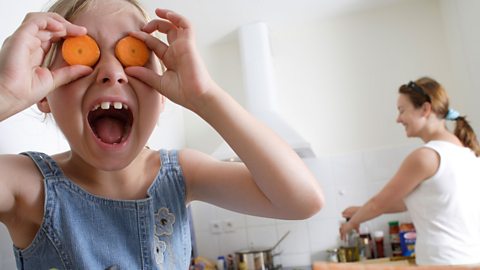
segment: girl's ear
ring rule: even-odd
[[[46,97],[43,98],[43,99],[36,103],[37,107],[41,112],[46,113],[50,113],[51,111],[49,106],[48,101]]]

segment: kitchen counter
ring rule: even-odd
[[[416,265],[415,262],[415,258],[413,257],[396,257],[392,258],[387,258],[371,259],[357,262],[355,263],[366,264],[374,264],[393,265],[400,265],[409,266]]]
[[[312,270],[387,270],[385,269],[392,270],[444,270],[448,269],[457,270],[480,270],[480,266],[416,266],[412,260],[407,257],[403,258],[395,258],[393,259],[387,258],[368,260],[359,262],[341,263],[319,262],[314,262]]]

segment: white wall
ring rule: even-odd
[[[480,9],[478,1],[427,0],[423,1],[403,1],[391,6],[302,25],[286,22],[284,30],[270,33],[275,63],[280,112],[313,146],[319,158],[319,169],[316,174],[325,191],[326,207],[317,215],[305,221],[291,222],[258,218],[238,214],[203,203],[193,204],[195,226],[200,254],[212,258],[246,247],[271,246],[287,229],[294,232],[282,247],[284,251],[280,259],[284,266],[306,264],[313,260],[324,259],[326,249],[338,244],[338,224],[343,208],[349,205],[362,203],[381,188],[397,169],[402,158],[421,142],[406,139],[403,128],[395,123],[397,90],[400,85],[424,75],[432,76],[445,86],[450,96],[451,106],[468,115],[478,134],[480,109],[475,105],[479,99],[480,73],[480,54],[475,49],[479,47],[478,19],[474,14]],[[237,41],[227,40],[205,50],[204,55],[214,78],[242,103],[243,97]],[[210,136],[211,130],[192,115],[187,115],[187,144],[211,153],[221,139],[217,136]],[[387,221],[393,219],[408,220],[408,216],[387,216],[372,221],[371,227],[386,229]],[[211,233],[211,223],[232,222],[236,230]]]
[[[453,73],[457,79],[457,84],[452,87],[457,90],[454,95],[458,94],[460,102],[451,104],[455,107],[459,107],[459,111],[463,114],[467,115],[467,118],[475,128],[477,135],[480,131],[480,117],[478,103],[480,99],[480,53],[477,51],[480,46],[480,30],[477,26],[480,20],[477,15],[480,8],[480,1],[472,0],[453,1],[451,0],[442,0],[441,3],[443,17],[445,21],[446,31],[448,43],[451,53],[451,60]]]
[[[437,0],[420,1],[401,1],[393,6],[322,21],[301,25],[286,20],[284,29],[271,32],[271,43],[274,56],[280,112],[300,134],[312,144],[319,155],[339,153],[372,148],[393,146],[407,142],[402,127],[395,122],[397,90],[400,85],[424,75],[431,76],[444,84],[451,97],[452,106],[462,112],[471,99],[466,92],[452,63],[450,47],[440,4]],[[242,82],[237,40],[227,39],[203,50],[202,53],[215,80],[241,102],[243,101]],[[211,154],[221,139],[196,116],[187,113],[187,144]]]

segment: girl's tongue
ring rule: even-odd
[[[116,109],[112,107],[107,108],[109,109],[102,109],[98,108],[89,112],[88,119],[91,129],[97,138],[98,138],[103,142],[109,144],[117,144],[122,142],[126,140],[130,133],[132,127],[133,121],[133,117],[132,113],[129,109],[125,107],[121,109]]]
[[[98,138],[100,138],[103,142],[111,144],[120,143],[124,134],[125,130],[125,123],[118,119],[110,117],[101,117],[95,121],[94,125],[94,129]]]

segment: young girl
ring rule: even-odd
[[[70,151],[52,156],[35,152],[0,156],[0,221],[6,225],[12,238],[18,269],[187,269],[190,261],[191,247],[186,205],[191,201],[200,200],[246,214],[285,219],[304,219],[316,213],[323,206],[323,194],[315,178],[301,160],[283,140],[249,114],[211,79],[195,48],[192,27],[188,20],[172,11],[156,9],[157,18],[147,23],[145,14],[135,0],[59,0],[49,11],[57,13],[32,13],[27,15],[19,28],[5,42],[0,54],[0,119],[4,119],[36,103],[41,112],[51,113],[70,145]],[[215,128],[236,152],[244,163],[222,162],[194,150],[168,151],[154,151],[144,147],[164,106],[164,97],[192,110]],[[83,35],[88,33],[99,45],[101,56],[93,67],[67,65],[56,45],[66,37]],[[124,68],[115,54],[116,43],[129,34],[143,41],[153,53],[145,66]],[[154,31],[166,34],[168,44],[154,37]],[[162,61],[167,70],[161,73],[158,59]]]
[[[450,108],[447,95],[443,87],[433,79],[425,77],[400,87],[397,105],[399,113],[397,121],[404,125],[407,137],[417,137],[424,141],[425,145],[413,151],[403,162],[398,171],[382,190],[361,207],[349,207],[343,213],[343,217],[351,217],[350,221],[341,226],[340,233],[342,238],[361,223],[385,213],[408,211],[414,224],[417,234],[415,252],[417,264],[438,264],[447,265],[476,264],[480,263],[480,197],[477,193],[480,189],[480,148],[475,134],[465,118]],[[446,120],[456,121],[456,128],[452,134],[446,127]]]

